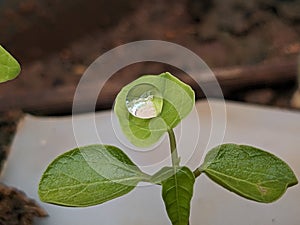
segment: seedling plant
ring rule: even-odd
[[[144,172],[119,148],[115,146],[100,144],[78,147],[59,156],[50,164],[41,177],[38,190],[41,201],[64,206],[83,207],[97,205],[122,196],[130,192],[141,182],[148,182],[152,184],[161,186],[161,194],[170,223],[174,225],[189,225],[190,207],[194,189],[195,181],[200,175],[205,174],[213,181],[232,192],[250,200],[266,203],[273,202],[282,196],[287,188],[297,184],[297,178],[289,166],[283,161],[269,152],[251,146],[228,143],[216,146],[207,153],[203,162],[198,168],[193,171],[188,167],[182,164],[177,150],[174,129],[193,109],[195,101],[195,96],[192,88],[167,72],[157,75],[146,75],[141,77],[124,87],[117,96],[114,107],[114,111],[117,116],[120,126],[124,134],[131,143],[139,147],[148,147],[159,141],[166,132],[168,134],[170,146],[170,165],[162,168],[154,174],[148,174]]]

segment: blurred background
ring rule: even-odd
[[[300,110],[300,92],[298,88],[300,81],[300,0],[150,0],[0,0],[0,44],[10,52],[21,64],[23,70],[17,79],[0,84],[0,172],[9,153],[10,146],[19,120],[23,115],[21,111],[37,115],[70,115],[72,111],[72,103],[77,84],[87,68],[96,58],[113,48],[132,41],[152,39],[170,41],[181,45],[191,50],[204,60],[216,75],[226,100],[231,100],[253,104],[296,110]],[[200,88],[188,75],[176,68],[160,63],[144,62],[127,66],[112,76],[105,84],[99,96],[96,110],[111,109],[116,95],[122,87],[143,74],[156,74],[168,71],[188,83],[195,89],[198,100],[204,97]],[[47,213],[25,196],[23,192],[7,187],[0,183],[0,192],[1,196],[0,213],[9,217],[10,221],[32,221],[33,216],[44,217]],[[88,94],[82,93],[81,102],[89,101]],[[87,93],[94,85],[87,83],[85,89]],[[209,81],[203,81],[205,85],[210,85]],[[107,76],[100,71],[100,76]]]
[[[53,0],[0,0],[0,42],[22,65],[21,75],[15,80],[0,85],[0,112],[15,109],[22,109],[23,111],[39,115],[61,115],[70,114],[74,92],[77,84],[85,70],[98,56],[115,47],[133,41],[151,39],[170,41],[187,47],[201,57],[215,73],[220,83],[226,99],[264,105],[294,109],[300,106],[300,95],[297,91],[297,59],[300,52],[300,0],[254,0],[250,1],[238,0],[148,0],[67,0],[63,1]],[[97,109],[110,109],[114,99],[121,87],[143,74],[153,74],[169,71],[193,86],[197,93],[197,98],[203,98],[201,90],[181,71],[168,65],[148,62],[131,65],[121,70],[106,83],[97,105]]]

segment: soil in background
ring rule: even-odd
[[[43,0],[43,4],[36,0],[28,0],[15,5],[15,9],[4,12],[8,19],[0,21],[0,27],[9,28],[9,24],[14,20],[14,27],[24,27],[14,35],[8,38],[4,44],[20,61],[23,66],[22,73],[17,80],[1,85],[0,95],[13,94],[14,90],[22,90],[27,91],[49,89],[72,84],[76,85],[87,67],[99,56],[109,50],[122,44],[137,40],[154,39],[170,41],[183,45],[196,53],[212,68],[254,64],[268,62],[279,62],[282,58],[293,59],[300,53],[300,0],[255,0],[251,1],[235,0],[183,0],[173,1],[169,0],[137,1],[115,1],[94,3],[94,0],[86,1],[75,1],[70,9],[63,6],[57,10],[59,6],[57,1]],[[288,99],[295,87],[295,83],[285,83],[277,87],[267,87],[263,86],[255,87],[225,96],[230,99],[286,106],[286,100],[278,104],[278,96],[286,95]],[[126,76],[130,73],[139,75],[150,73],[158,73],[171,69],[165,65],[141,63],[120,71],[120,76]],[[34,22],[32,25],[24,25],[30,15]],[[103,12],[103,6],[107,13],[97,15],[97,12]],[[252,94],[258,87],[260,92]],[[66,1],[65,5],[71,4]]]

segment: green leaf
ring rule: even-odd
[[[147,180],[148,176],[139,170],[139,168],[117,147],[105,145],[92,145],[78,148],[65,153],[58,157],[48,166],[41,179],[39,185],[39,196],[42,201],[55,204],[69,206],[80,206],[80,207],[96,205],[121,196],[131,191],[140,181]]]
[[[13,79],[16,77],[17,77],[21,70],[19,63],[0,45],[0,83],[3,82]]]
[[[167,130],[176,127],[180,122],[184,118],[188,115],[194,106],[195,100],[194,91],[187,85],[167,72],[159,75],[147,75],[143,76],[122,88],[116,99],[114,109],[123,132],[130,142],[135,145],[141,147],[147,147],[157,142]],[[163,101],[163,105],[161,113],[156,117],[148,119],[141,119],[130,114],[126,106],[126,99],[127,95],[132,88],[141,84],[150,84],[157,88],[162,95]]]
[[[282,196],[288,187],[298,184],[297,178],[289,166],[283,161],[274,155],[254,147],[242,145],[230,144],[224,144],[214,148],[210,151],[208,153],[203,164],[200,168],[200,171],[205,172],[211,179],[229,190],[234,192],[239,195],[255,201],[267,203],[275,201]]]
[[[173,172],[173,175],[169,176],[164,180],[161,181],[162,185],[162,196],[166,207],[167,213],[173,225],[188,225],[189,223],[190,208],[190,204],[193,193],[193,188],[195,180],[193,173],[189,168],[185,167],[174,169],[176,168],[167,168],[162,170],[156,175],[156,179],[161,179],[159,178],[164,177],[169,174],[168,170]]]

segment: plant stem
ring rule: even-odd
[[[201,175],[202,172],[201,172],[199,168],[198,168],[194,170],[193,173],[195,177],[196,178]]]
[[[142,179],[143,182],[150,182],[151,184],[151,180],[152,176],[142,172],[144,176]]]
[[[173,129],[169,129],[168,131],[170,146],[171,156],[172,162],[172,166],[175,167],[179,167],[179,163],[180,159],[179,160],[176,144],[176,140],[175,135]]]

